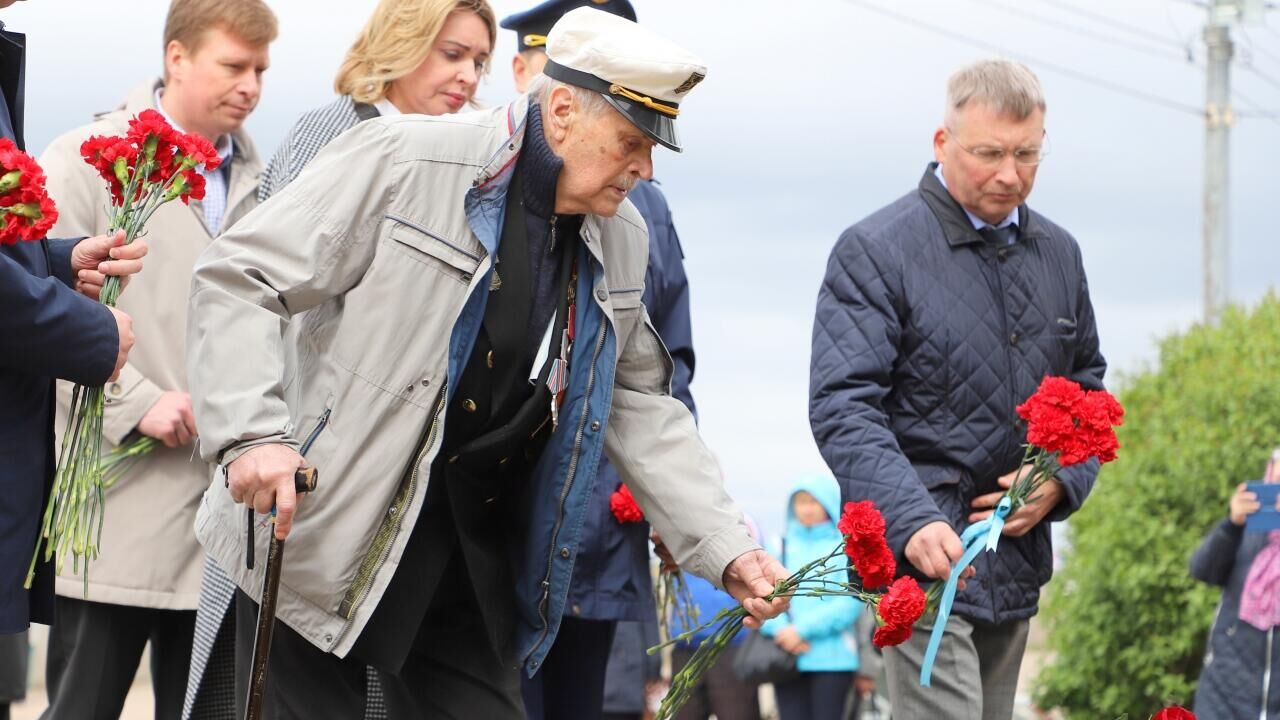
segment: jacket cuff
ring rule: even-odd
[[[146,378],[130,364],[126,363],[117,379],[106,384],[104,391],[103,433],[105,438],[115,445],[120,445],[128,435],[136,429],[141,420],[160,398],[164,391]]]
[[[228,445],[216,453],[216,458],[212,461],[225,468],[248,451],[258,446],[272,444],[283,445],[300,452],[300,446],[297,441],[281,433],[265,437],[232,443]]]
[[[1052,481],[1058,481],[1064,490],[1064,496],[1057,506],[1046,515],[1045,520],[1051,522],[1059,522],[1067,519],[1082,506],[1097,476],[1100,465],[1096,459],[1091,459],[1085,463],[1062,469]]]
[[[742,555],[755,550],[761,550],[760,546],[751,539],[745,525],[738,522],[703,539],[695,549],[690,564],[690,571],[708,580],[718,589],[724,590],[723,579],[725,571],[734,560]]]

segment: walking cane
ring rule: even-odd
[[[277,538],[272,530],[260,604],[253,650],[253,657],[245,715],[245,720],[260,720],[265,688],[267,668],[275,620],[276,605],[285,541]],[[314,467],[306,467],[296,471],[294,479],[296,493],[312,492],[316,489],[318,474]],[[254,540],[253,536],[254,510],[251,505],[247,510],[248,522],[248,547],[246,561],[248,568],[252,569],[254,564],[253,555]],[[272,518],[276,514],[273,507]]]

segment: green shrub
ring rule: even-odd
[[[1035,698],[1043,708],[1059,707],[1073,718],[1145,718],[1169,703],[1191,703],[1219,590],[1193,580],[1188,574],[1189,557],[1213,525],[1226,516],[1228,497],[1238,482],[1260,478],[1270,449],[1280,444],[1280,297],[1271,294],[1252,310],[1231,309],[1217,327],[1200,326],[1161,341],[1158,368],[1122,380],[1120,398],[1126,409],[1126,423],[1120,430],[1121,458],[1103,470],[1089,499],[1069,525],[1070,548],[1062,571],[1049,587],[1044,612],[1053,661],[1036,680]]]

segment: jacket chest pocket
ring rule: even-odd
[[[361,281],[339,300],[334,345],[335,358],[341,366],[388,392],[426,403],[442,376],[451,331],[482,259],[464,243],[443,238],[395,218],[388,218],[382,229],[374,258]]]
[[[1065,376],[1070,374],[1073,368],[1075,351],[1078,340],[1077,322],[1073,313],[1063,312],[1050,312],[1048,318],[1035,337],[1036,348],[1043,356],[1046,366],[1046,373]]]
[[[408,262],[415,263],[423,271],[435,273],[443,277],[468,285],[481,261],[480,253],[468,243],[448,239],[409,220],[395,216],[386,216],[389,225],[387,246]]]

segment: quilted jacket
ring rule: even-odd
[[[845,231],[833,249],[818,299],[811,355],[810,421],[817,444],[841,485],[845,499],[872,499],[887,517],[889,542],[903,568],[910,569],[902,554],[909,538],[924,525],[941,519],[962,533],[973,497],[998,490],[997,478],[1015,469],[1022,459],[1026,428],[1014,411],[1046,375],[1064,375],[1091,389],[1101,388],[1105,370],[1079,247],[1069,233],[1023,205],[1017,242],[1002,246],[986,242],[934,174],[931,163],[917,189]],[[1052,574],[1052,547],[1047,521],[1018,538],[1003,537],[997,553],[981,553],[975,563],[978,574],[956,598],[955,613],[980,621],[997,623],[1034,616],[1041,587]],[[1091,461],[1060,473],[1066,496],[1046,519],[1063,520],[1081,506],[1096,478],[1097,462]]]

